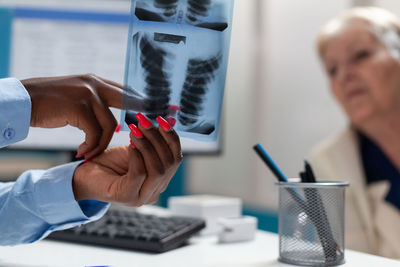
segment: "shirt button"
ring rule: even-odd
[[[13,138],[14,138],[15,134],[15,130],[12,128],[8,128],[4,131],[3,135],[5,139],[10,140]]]

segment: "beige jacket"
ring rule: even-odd
[[[383,200],[390,186],[387,181],[380,182],[371,186],[366,185],[364,172],[362,166],[358,143],[357,136],[353,130],[350,128],[316,146],[312,151],[310,157],[310,162],[314,170],[316,177],[323,180],[331,180],[346,181],[350,182],[350,186],[346,188],[345,235],[346,248],[361,251],[382,256],[400,259],[400,213],[397,208]]]

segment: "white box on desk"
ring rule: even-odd
[[[216,234],[221,230],[221,226],[217,222],[217,218],[232,217],[240,217],[242,212],[242,203],[240,198],[228,197],[212,195],[192,195],[188,196],[184,196],[170,197],[168,200],[168,208],[174,215],[198,217],[205,219],[207,227],[200,232],[201,235]]]

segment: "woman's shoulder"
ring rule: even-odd
[[[336,151],[340,151],[345,150],[352,148],[358,147],[358,138],[355,130],[350,127],[346,128],[332,134],[326,138],[315,145],[311,150],[310,155],[318,155],[328,153],[332,153]]]
[[[348,180],[350,176],[360,176],[361,171],[360,168],[360,156],[357,138],[357,133],[349,127],[338,132],[330,136],[313,147],[308,157],[309,160],[316,172],[321,177],[334,177],[338,178],[342,177],[347,180]]]

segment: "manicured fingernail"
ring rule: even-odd
[[[139,122],[142,127],[147,128],[151,127],[152,125],[150,121],[141,113],[137,113],[135,116],[136,118]]]
[[[78,154],[74,157],[76,158],[80,158],[86,155],[88,153],[84,153],[80,154],[78,156]]]
[[[138,129],[136,125],[132,124],[131,124],[128,126],[132,133],[136,138],[139,138],[143,136],[142,132]]]
[[[86,163],[92,160],[95,156],[91,156],[93,157],[87,158],[85,159],[83,163]]]
[[[115,130],[115,133],[119,133],[121,128],[121,126],[122,125],[118,124]]]
[[[173,111],[179,111],[180,110],[180,106],[176,105],[169,105],[169,109]]]
[[[178,111],[180,110],[180,106],[176,105],[169,105],[168,114],[170,116],[175,116],[177,112]]]
[[[160,126],[160,127],[166,131],[169,131],[171,128],[170,124],[164,119],[160,116],[159,115],[156,119],[156,120]]]
[[[168,117],[170,118],[167,118],[167,122],[173,127],[174,127],[176,123],[176,119],[172,117]]]
[[[130,140],[130,144],[132,148],[136,148],[137,147],[133,144],[132,140]]]

